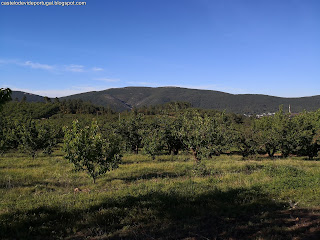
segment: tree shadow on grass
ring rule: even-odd
[[[242,188],[223,191],[214,189],[203,194],[190,194],[184,195],[177,191],[166,192],[160,191],[154,192],[150,191],[146,194],[105,199],[102,203],[93,206],[88,209],[75,211],[65,211],[61,208],[40,207],[26,212],[14,212],[0,215],[0,238],[9,239],[56,239],[60,238],[71,239],[191,239],[311,239],[319,239],[320,229],[320,210],[296,209],[290,209],[283,203],[277,203],[271,199],[258,188],[246,189]]]
[[[320,161],[320,157],[315,157],[311,159],[307,157],[304,157],[303,160],[306,161],[311,161],[309,162],[316,161]]]
[[[143,180],[160,179],[168,178],[172,179],[185,176],[188,174],[186,172],[182,173],[164,172],[158,172],[156,173],[141,173],[143,174],[129,176],[123,177],[113,178],[109,180],[116,180],[114,179],[122,180],[128,183],[133,182],[135,182],[139,180]]]
[[[9,178],[2,181],[0,181],[0,190],[2,189],[6,189],[26,187],[31,187],[38,188],[49,189],[53,190],[54,188],[65,187],[70,185],[71,184],[67,181],[34,181],[30,182],[26,181],[25,182],[18,180],[16,181],[11,179],[9,183]]]
[[[3,169],[26,169],[33,168],[37,168],[41,167],[41,164],[26,164],[28,165],[17,166],[13,165],[13,166],[8,165],[10,166],[0,166],[0,170]]]

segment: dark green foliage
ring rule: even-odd
[[[51,154],[53,146],[56,144],[55,133],[46,125],[31,119],[27,119],[25,122],[21,122],[17,128],[15,128],[19,130],[18,134],[19,142],[19,148],[23,151],[29,153],[34,159],[38,150],[43,150],[44,153]]]
[[[233,116],[228,115],[224,112],[218,112],[211,116],[212,120],[214,137],[212,141],[211,155],[215,155],[217,156],[224,152],[227,152],[231,148],[234,135],[233,124],[234,124],[233,120]]]
[[[13,101],[5,104],[3,111],[3,115],[7,117],[11,117],[13,119],[21,119],[27,117],[34,119],[48,118],[58,113],[59,111],[59,105],[57,104],[48,104],[36,102],[30,102],[32,103],[26,102],[19,102]]]
[[[141,130],[143,150],[147,155],[151,156],[154,161],[155,157],[155,156],[160,154],[163,149],[165,145],[165,131],[163,127],[163,125],[160,118],[156,118],[155,120],[144,129]]]
[[[124,88],[115,88],[102,91],[78,94],[62,98],[63,99],[81,99],[84,101],[90,101],[96,105],[105,107],[110,106],[113,110],[120,111],[130,110],[135,107],[139,108],[143,106],[156,106],[172,102],[189,102],[194,108],[210,109],[245,114],[260,114],[270,112],[276,112],[280,105],[288,106],[290,104],[294,112],[302,112],[303,110],[314,111],[320,108],[320,96],[307,97],[301,98],[285,98],[254,94],[239,94],[235,95],[217,91],[191,89],[175,87],[160,87],[156,88],[144,87],[128,87]],[[143,113],[147,114],[153,114],[152,111]]]
[[[255,121],[255,134],[259,147],[269,154],[270,157],[273,157],[276,151],[280,151],[283,157],[287,157],[291,154],[296,154],[309,157],[311,159],[318,155],[319,146],[317,136],[317,132],[319,129],[319,112],[309,113],[305,112],[293,117],[283,112],[281,107],[280,110],[272,117],[265,117]]]
[[[274,118],[274,123],[277,131],[279,135],[279,149],[282,153],[282,157],[288,157],[289,155],[290,154],[294,152],[296,145],[296,138],[298,133],[296,130],[294,122],[292,121],[291,120],[288,114],[284,114],[284,113],[281,106],[280,109],[275,115]]]
[[[316,112],[310,112],[312,113],[305,112],[299,115],[292,119],[297,132],[295,138],[296,148],[295,150],[298,155],[307,156],[311,159],[317,156],[320,147],[319,138],[320,112],[318,111]]]
[[[258,144],[256,138],[256,134],[254,130],[253,124],[250,122],[245,124],[238,126],[238,128],[235,132],[233,143],[237,148],[242,156],[244,157],[248,157],[248,156],[257,154],[258,150]]]
[[[92,178],[94,183],[99,176],[118,167],[121,159],[120,150],[118,142],[115,136],[109,136],[109,139],[104,139],[102,135],[96,122],[93,122],[91,126],[87,126],[83,128],[78,121],[74,121],[72,128],[65,128],[64,146],[64,150],[66,153],[65,158],[74,164],[76,171],[84,171]]]
[[[139,149],[142,145],[142,132],[144,128],[144,118],[142,114],[133,114],[126,120],[124,120],[119,123],[118,130],[119,134],[122,136],[123,142],[124,140],[126,150],[134,152],[138,154],[139,150]]]
[[[184,149],[185,147],[179,134],[176,134],[180,131],[182,124],[182,118],[178,118],[178,117],[175,118],[165,115],[161,117],[161,122],[163,130],[164,137],[164,141],[167,148],[169,154],[173,154],[176,155],[180,152],[179,151]]]
[[[10,149],[17,149],[19,145],[19,129],[18,127],[19,125],[17,121],[12,121],[12,120],[0,115],[0,153],[4,153]]]
[[[12,93],[11,89],[7,88],[6,89],[2,88],[0,88],[0,110],[1,112],[2,106],[3,104],[8,101],[11,100],[11,95]]]
[[[180,129],[176,133],[180,138],[182,142],[186,147],[186,148],[191,150],[194,157],[196,161],[200,161],[203,157],[208,157],[213,150],[214,152],[215,146],[214,141],[215,143],[216,132],[214,120],[206,115],[202,117],[196,110],[187,111],[187,112],[181,116],[182,120],[182,124]]]
[[[273,157],[276,152],[279,148],[280,140],[280,133],[278,127],[275,123],[275,118],[273,117],[262,117],[264,118],[257,119],[255,123],[255,127],[257,143],[259,148],[268,153],[269,157]]]
[[[85,102],[81,99],[70,99],[66,100],[64,99],[63,101],[59,101],[60,112],[66,114],[94,114],[98,115],[105,114],[111,114],[115,112],[109,108],[99,107],[94,105],[89,102]]]
[[[104,115],[111,115],[115,113],[110,109],[95,106],[90,103],[79,100],[72,100],[64,101],[60,102],[56,100],[52,103],[50,98],[46,98],[46,103],[40,102],[31,102],[21,101],[23,102],[12,101],[5,104],[3,111],[3,115],[8,116],[15,118],[20,118],[28,116],[34,119],[49,118],[57,114],[81,114]]]
[[[137,109],[138,112],[141,113],[148,115],[164,114],[173,115],[174,115],[179,112],[190,108],[192,107],[190,103],[186,102],[167,102],[169,103],[154,105],[148,106],[144,106]]]

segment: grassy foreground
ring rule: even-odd
[[[153,161],[144,155],[126,155],[120,168],[98,179],[96,185],[83,173],[73,172],[72,165],[63,158],[62,153],[56,152],[52,157],[40,156],[34,160],[21,154],[8,154],[0,157],[0,239],[320,239],[320,161],[308,161],[301,158],[244,160],[238,156],[221,156],[206,160],[197,167],[188,155],[172,156],[159,156]]]

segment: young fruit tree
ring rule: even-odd
[[[141,147],[142,143],[142,137],[141,133],[144,128],[145,123],[144,122],[145,120],[143,115],[141,114],[133,114],[130,118],[119,123],[118,131],[120,135],[121,135],[126,147],[126,150],[131,150],[131,151],[136,153],[137,155],[139,152],[139,148]]]
[[[289,154],[293,153],[297,146],[297,140],[299,132],[299,130],[297,130],[296,122],[291,120],[289,114],[285,114],[282,106],[280,106],[279,111],[275,113],[273,122],[274,126],[274,127],[279,134],[280,138],[279,139],[279,150],[281,151],[282,157],[286,158],[290,155]]]
[[[241,125],[240,124],[236,130],[235,128],[234,135],[234,144],[241,154],[243,158],[250,157],[248,156],[256,155],[258,151],[257,135],[254,128],[253,123],[249,122],[249,123]]]
[[[40,123],[35,120],[28,119],[23,123],[21,122],[17,129],[19,129],[17,134],[19,137],[19,147],[22,151],[30,154],[34,158],[39,150],[43,150],[44,153],[51,154],[52,152],[52,148],[56,143],[55,134],[49,126]]]
[[[318,156],[318,152],[320,148],[319,141],[319,127],[317,126],[319,123],[319,110],[316,112],[305,112],[301,113],[297,116],[296,116],[291,120],[295,122],[296,130],[296,138],[295,138],[297,145],[295,150],[297,155],[304,156],[308,156],[310,160],[317,156]]]
[[[164,139],[163,137],[164,142],[169,154],[172,154],[177,155],[181,149],[182,151],[185,147],[180,137],[177,133],[180,131],[182,123],[182,119],[180,118],[172,118],[168,115],[164,115],[161,120],[162,130],[163,128],[164,134]]]
[[[159,155],[163,149],[165,145],[165,139],[164,130],[162,127],[160,118],[156,118],[149,126],[149,127],[144,129],[140,131],[142,136],[143,136],[142,140],[143,148],[143,152],[152,157],[153,161],[155,159],[156,155]]]
[[[200,162],[202,158],[208,157],[212,151],[213,148],[215,148],[214,144],[215,136],[215,126],[213,123],[214,120],[206,115],[202,116],[196,111],[192,110],[193,111],[188,111],[182,115],[182,123],[181,128],[177,130],[177,134],[180,138],[186,148],[191,150],[193,155],[196,162]]]
[[[65,134],[64,139],[64,150],[66,153],[65,158],[74,164],[76,171],[84,171],[93,179],[93,183],[97,182],[96,181],[97,177],[107,172],[117,168],[121,160],[120,149],[115,137],[110,135],[108,139],[103,138],[102,134],[96,122],[93,122],[91,125],[84,128],[80,126],[79,122],[75,120],[71,128],[65,127],[64,130]]]

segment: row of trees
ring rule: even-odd
[[[127,150],[137,151],[142,148],[144,152],[153,157],[158,154],[166,150],[170,153],[177,154],[179,150],[190,150],[196,160],[199,161],[204,157],[208,157],[224,153],[237,152],[245,157],[258,154],[267,154],[271,157],[274,157],[275,153],[280,153],[283,157],[287,157],[291,154],[303,156],[307,156],[311,159],[317,156],[320,146],[320,110],[315,112],[305,112],[293,117],[289,114],[285,114],[281,108],[273,117],[265,117],[258,119],[248,118],[244,122],[238,123],[229,115],[224,113],[216,113],[212,116],[200,111],[193,109],[189,109],[176,116],[158,115],[149,122],[145,120],[143,115],[136,115],[122,122],[118,127],[118,132],[122,136]]]
[[[267,154],[271,157],[274,157],[275,153],[280,153],[283,157],[287,157],[291,154],[303,156],[307,156],[311,159],[318,155],[320,144],[320,110],[315,112],[304,112],[294,117],[284,113],[281,108],[274,116],[257,119],[246,119],[244,122],[238,123],[227,114],[221,113],[217,113],[213,116],[209,116],[205,113],[195,110],[188,110],[176,117],[159,116],[147,127],[140,125],[142,130],[133,131],[134,127],[130,126],[133,120],[129,120],[127,123],[122,125],[133,136],[132,132],[135,132],[136,138],[135,149],[141,147],[152,156],[164,149],[177,153],[179,150],[186,149],[190,150],[193,154],[196,160],[214,155],[218,155],[222,153],[238,152],[245,157],[258,154]],[[129,136],[124,130],[122,136]],[[140,129],[135,124],[135,129]],[[125,141],[128,144],[133,141]],[[144,139],[139,142],[138,139]]]
[[[121,149],[138,153],[140,149],[154,159],[156,155],[166,152],[177,155],[180,150],[190,151],[197,163],[204,159],[223,153],[230,152],[235,149],[245,157],[261,153],[273,157],[276,152],[280,152],[284,158],[292,154],[305,155],[311,158],[317,156],[320,145],[320,125],[320,111],[311,113],[303,113],[293,118],[289,115],[284,114],[281,109],[272,117],[267,117],[259,119],[252,119],[241,124],[237,124],[225,113],[216,113],[214,117],[193,109],[189,109],[177,116],[159,115],[154,118],[148,118],[141,114],[134,114],[129,118],[114,124],[109,125],[101,131],[96,122],[90,127],[80,127],[79,122],[75,121],[71,129],[65,128],[64,148],[67,153],[66,158],[73,162],[77,170],[85,170],[95,180],[99,175],[117,167],[120,161],[120,156]]]
[[[280,151],[283,157],[288,157],[290,153],[303,156],[307,156],[311,159],[318,155],[320,144],[320,110],[313,112],[305,112],[293,117],[288,114],[285,114],[281,108],[273,117],[265,117],[254,121],[254,123],[251,127],[251,139],[253,147],[252,149],[253,153],[261,151],[261,149],[267,153],[272,158],[276,152]]]
[[[311,159],[318,155],[320,143],[320,110],[315,112],[305,112],[293,117],[285,113],[280,109],[273,117],[264,117],[259,119],[245,118],[243,122],[234,119],[232,115],[220,112],[210,113],[190,108],[178,112],[174,115],[166,114],[151,116],[136,113],[132,113],[119,119],[115,118],[107,119],[101,118],[96,120],[105,135],[111,132],[119,136],[121,149],[137,153],[141,150],[153,158],[160,153],[176,154],[183,149],[189,151],[198,162],[201,158],[226,153],[237,152],[245,157],[257,154],[267,154],[272,157],[279,152],[284,158],[291,154],[307,156]],[[28,152],[34,157],[37,151],[41,150],[50,153],[53,146],[62,141],[64,134],[62,130],[64,125],[71,126],[72,119],[33,119],[27,116],[21,116],[17,119],[1,115],[0,120],[0,149],[3,153],[8,150],[18,148]],[[92,117],[84,121],[88,125],[91,121]]]
[[[34,159],[38,151],[43,151],[44,153],[51,154],[54,146],[56,146],[59,136],[57,132],[54,127],[37,120],[35,120],[28,118],[12,121],[2,117],[0,117],[0,153],[3,153],[11,149],[17,149],[23,152],[30,154]]]

